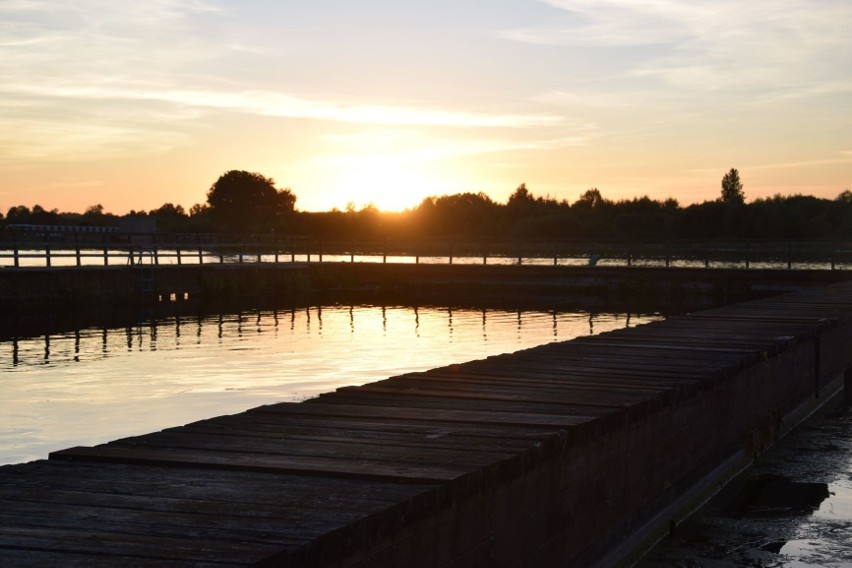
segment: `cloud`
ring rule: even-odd
[[[775,170],[779,169],[798,168],[805,168],[815,166],[826,166],[842,164],[852,164],[852,152],[846,151],[838,152],[838,157],[815,159],[786,161],[780,162],[747,165],[739,169],[743,171]],[[714,167],[710,168],[703,168],[689,169],[690,172],[702,174],[717,173],[726,169],[723,167]]]
[[[727,91],[764,93],[799,89],[804,94],[803,87],[848,76],[847,66],[852,54],[848,31],[852,23],[852,5],[844,0],[823,0],[812,2],[797,0],[691,0],[542,0],[561,12],[553,23],[502,31],[503,38],[530,43],[589,48],[612,48],[645,47],[646,51],[625,53],[621,76],[654,79],[683,90],[704,91]]]
[[[225,110],[267,116],[324,120],[352,123],[404,126],[432,126],[510,128],[521,128],[556,124],[562,121],[562,117],[555,115],[529,114],[493,114],[459,111],[446,111],[424,108],[376,104],[366,104],[299,97],[279,92],[258,90],[232,91],[176,89],[160,89],[138,86],[132,89],[119,86],[104,86],[22,85],[0,86],[0,91],[21,96],[52,97],[65,100],[130,101],[144,101],[174,104],[192,108]]]
[[[316,163],[324,165],[353,165],[368,159],[380,163],[384,161],[402,164],[411,164],[443,161],[476,155],[564,149],[588,144],[599,134],[596,124],[578,124],[567,129],[572,133],[561,137],[524,140],[520,139],[496,138],[465,140],[454,139],[424,140],[399,132],[384,132],[362,135],[327,135],[322,138],[332,144],[344,146],[344,152],[335,152],[327,156],[317,159]],[[356,154],[345,151],[352,146],[360,148]]]
[[[143,2],[108,0],[82,0],[67,3],[33,0],[8,0],[0,5],[0,130],[17,134],[0,137],[0,161],[9,162],[26,157],[72,159],[88,154],[93,158],[112,157],[123,152],[157,151],[188,142],[189,136],[182,133],[187,122],[205,118],[210,125],[213,114],[234,113],[268,117],[293,118],[394,127],[525,128],[560,124],[562,118],[556,114],[483,112],[442,105],[392,103],[328,95],[294,94],[271,86],[265,77],[247,77],[234,67],[235,61],[257,65],[257,56],[271,56],[268,47],[258,48],[236,27],[230,28],[221,5],[209,0],[150,0]]]
[[[852,163],[852,156],[845,156],[847,157],[819,159],[784,162],[757,165],[748,167],[749,170],[764,170],[807,167],[842,164],[847,164]]]

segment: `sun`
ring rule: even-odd
[[[353,203],[358,207],[372,205],[383,211],[399,211],[415,207],[427,196],[441,193],[446,184],[439,181],[433,175],[424,171],[423,164],[399,156],[387,155],[371,155],[352,157],[339,163],[332,183],[336,201],[343,203]]]

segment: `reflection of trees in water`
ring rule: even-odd
[[[12,366],[49,364],[66,360],[77,363],[105,357],[122,352],[138,352],[168,349],[180,350],[188,345],[202,345],[213,340],[213,336],[204,332],[215,328],[215,342],[220,346],[230,337],[240,340],[271,332],[277,338],[282,317],[289,315],[289,331],[296,334],[300,323],[304,332],[309,335],[314,331],[321,337],[324,331],[324,311],[329,311],[328,307],[317,306],[300,309],[243,312],[191,317],[180,316],[116,328],[105,327],[76,329],[72,332],[0,341],[0,368],[10,360]],[[482,341],[488,341],[493,325],[498,325],[498,329],[506,329],[507,317],[511,313],[516,337],[521,338],[526,328],[528,318],[549,317],[549,333],[555,341],[560,336],[560,317],[587,313],[588,333],[594,334],[597,319],[611,315],[592,312],[529,311],[519,310],[512,312],[504,310],[445,308],[447,309],[426,308],[431,316],[445,318],[445,331],[452,342],[457,329],[459,313],[466,315],[461,324],[479,320]],[[387,306],[379,307],[378,314],[367,307],[350,305],[345,310],[345,320],[350,335],[355,335],[359,329],[359,311],[364,310],[369,313],[362,314],[367,320],[380,314],[382,334],[388,334],[389,316]],[[410,316],[410,325],[416,338],[420,338],[423,331],[421,325],[422,307],[403,308]],[[627,313],[623,328],[631,325],[631,314]],[[186,342],[187,336],[194,337],[194,341]],[[10,359],[5,359],[4,352],[11,354]],[[163,329],[172,331],[164,334]]]

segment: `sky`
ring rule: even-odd
[[[572,201],[594,186],[608,199],[676,197],[682,205],[718,198],[722,176],[733,166],[739,170],[747,199],[803,193],[832,199],[852,184],[852,2],[845,0],[411,0],[282,0],[0,0],[0,212],[19,204],[79,212],[96,203],[115,214],[156,208],[168,202],[188,207],[206,201],[206,193],[220,175],[233,168],[261,173],[297,194],[297,209],[318,211],[371,204],[388,211],[416,206],[425,196],[480,191],[501,202],[522,182],[534,194]]]

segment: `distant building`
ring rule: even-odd
[[[118,222],[118,232],[126,234],[144,234],[149,235],[157,232],[157,222],[155,217],[149,216],[139,216],[135,215],[120,218]]]
[[[115,233],[119,231],[116,227],[108,226],[60,225],[32,224],[16,223],[7,225],[5,230],[31,234],[54,235],[69,233]]]

